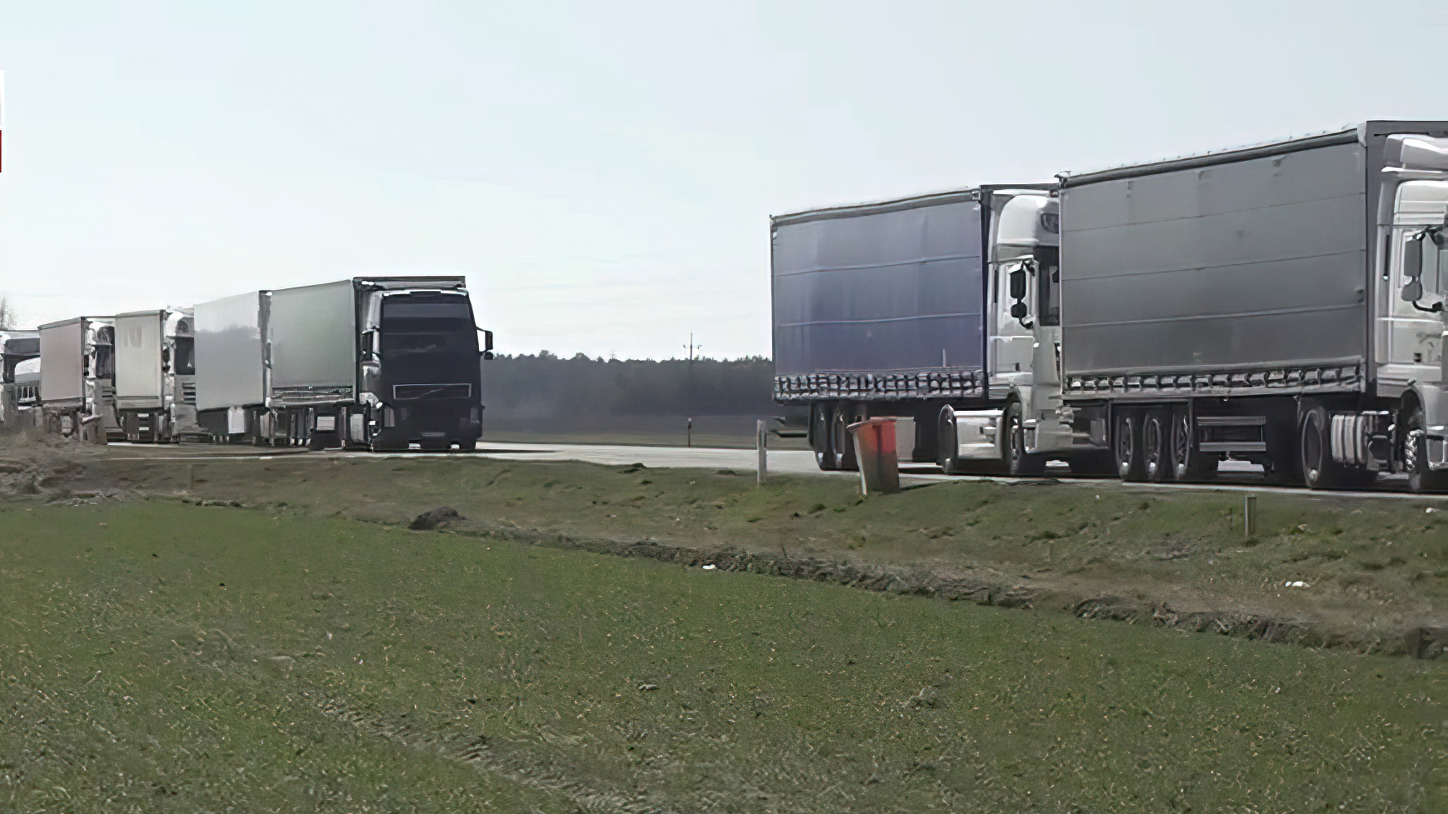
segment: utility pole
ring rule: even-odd
[[[692,331],[689,335],[689,341],[686,347],[688,364],[686,386],[686,411],[689,415],[686,422],[686,445],[692,448],[692,414],[695,410],[694,387],[694,364],[696,352],[703,347],[694,343]]]

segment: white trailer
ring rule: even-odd
[[[269,292],[255,291],[198,304],[194,307],[195,355],[195,405],[202,425],[214,440],[233,441],[258,437],[258,418],[265,412],[266,400],[265,321],[270,298]]]
[[[163,309],[122,314],[115,316],[116,344],[116,403],[122,430],[127,440],[141,442],[171,442],[180,440],[183,435],[201,435],[196,419],[192,317],[188,309]]]

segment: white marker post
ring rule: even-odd
[[[767,441],[768,433],[765,420],[759,419],[756,426],[757,466],[757,485],[764,485],[767,473]]]

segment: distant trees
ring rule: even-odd
[[[0,330],[13,330],[19,328],[19,316],[17,311],[9,299],[8,295],[0,292]]]
[[[587,415],[769,415],[780,411],[772,399],[773,362],[765,357],[752,357],[730,360],[638,360],[596,359],[580,354],[566,360],[544,350],[536,355],[501,356],[483,363],[483,400],[491,417],[548,418],[575,413]]]

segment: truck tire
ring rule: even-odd
[[[1168,411],[1158,409],[1154,409],[1146,412],[1141,431],[1143,464],[1145,479],[1150,482],[1159,483],[1170,481],[1174,474],[1174,468],[1171,458],[1171,424]]]
[[[853,416],[850,402],[840,402],[834,408],[831,419],[830,446],[833,454],[834,470],[853,471],[857,468],[854,446],[848,427]]]
[[[812,446],[818,468],[823,471],[832,471],[836,468],[831,443],[831,425],[832,409],[828,403],[812,403],[811,408],[811,420]]]
[[[1114,411],[1111,443],[1118,477],[1125,481],[1142,481],[1145,476],[1144,457],[1142,453],[1142,438],[1141,425],[1142,413],[1138,410],[1125,408]]]
[[[1403,437],[1402,459],[1409,478],[1409,489],[1415,493],[1427,493],[1448,491],[1448,470],[1431,470],[1428,465],[1425,430],[1426,420],[1421,406],[1414,406],[1404,423],[1406,431]]]
[[[1300,456],[1303,481],[1310,489],[1329,489],[1341,487],[1345,479],[1344,466],[1332,458],[1330,443],[1331,435],[1331,422],[1325,406],[1317,405],[1309,409],[1303,416],[1300,427],[1298,448]]]
[[[1191,482],[1209,480],[1215,477],[1220,460],[1218,455],[1201,452],[1196,445],[1193,431],[1191,411],[1184,406],[1173,411],[1171,420],[1172,424],[1171,438],[1172,463],[1175,480],[1182,482]]]
[[[1045,472],[1047,460],[1043,455],[1026,453],[1024,444],[1023,407],[1019,401],[1012,401],[1008,405],[1003,418],[1003,456],[1009,475],[1019,477],[1041,477]]]
[[[941,411],[937,420],[937,441],[938,445],[937,462],[944,473],[948,475],[961,474],[963,470],[962,464],[958,456],[958,438],[953,417],[953,409],[947,405]]]

